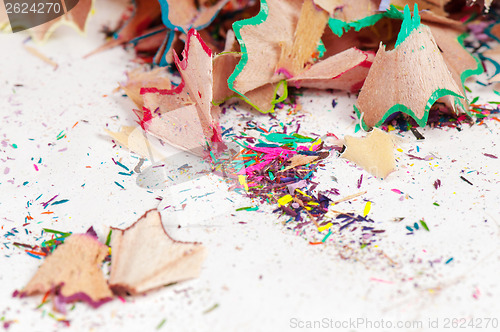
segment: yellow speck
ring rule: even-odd
[[[244,186],[245,190],[247,191],[249,190],[245,175],[240,175],[238,176],[239,182],[240,184]]]
[[[318,226],[318,231],[320,232],[324,232],[322,231],[327,230],[332,226],[334,225],[331,223],[329,223],[323,226],[319,227]]]
[[[319,139],[313,143],[310,147],[309,150],[312,151],[313,151],[313,148],[318,145],[322,143],[322,141],[323,140]]]
[[[299,189],[297,189],[295,190],[304,196],[309,197],[307,198],[312,198],[312,197],[308,195]]]
[[[366,217],[370,211],[371,209],[371,203],[372,202],[368,201],[365,206],[363,213],[363,216]]]
[[[278,200],[278,204],[281,206],[285,205],[289,203],[293,200],[292,196],[288,194],[284,196],[279,199]]]

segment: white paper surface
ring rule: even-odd
[[[297,331],[309,321],[320,321],[322,328],[340,326],[349,331],[378,330],[361,319],[365,316],[374,324],[391,322],[393,331],[399,322],[419,325],[401,330],[431,330],[438,318],[439,331],[445,327],[446,319],[472,319],[500,319],[498,273],[500,266],[500,220],[499,159],[488,158],[484,153],[500,156],[499,122],[491,120],[480,126],[464,126],[460,132],[455,129],[420,129],[426,141],[416,141],[411,131],[398,136],[397,171],[382,182],[336,156],[330,157],[318,173],[321,189],[338,188],[341,198],[365,189],[369,193],[354,201],[337,204],[334,209],[363,212],[366,198],[372,202],[370,216],[378,228],[386,230],[369,249],[356,251],[350,259],[344,260],[345,246],[359,238],[348,232],[332,235],[327,245],[313,246],[308,243],[312,238],[320,241],[324,235],[309,231],[299,234],[271,212],[276,206],[261,205],[257,212],[234,211],[238,208],[259,204],[226,189],[227,185],[214,176],[201,177],[169,189],[149,191],[136,185],[136,175],[126,176],[117,174],[126,171],[111,160],[118,160],[132,171],[139,162],[139,157],[113,144],[103,129],[118,131],[120,126],[134,125],[133,103],[114,90],[118,82],[126,80],[125,71],[136,66],[133,53],[116,48],[85,59],[81,57],[102,44],[101,25],[117,21],[122,9],[122,3],[99,1],[86,38],[66,27],[58,29],[48,43],[42,46],[32,45],[59,64],[57,71],[22,48],[26,34],[0,34],[2,61],[0,68],[0,271],[0,319],[13,322],[8,331],[50,331],[64,326],[49,316],[51,303],[35,310],[43,297],[12,298],[12,293],[27,284],[41,262],[12,245],[14,241],[38,245],[41,228],[82,233],[92,225],[103,240],[110,226],[126,227],[151,208],[171,206],[162,211],[165,226],[175,239],[202,242],[209,251],[200,278],[122,301],[117,299],[95,310],[80,302],[64,317],[71,321],[70,331],[152,331],[165,319],[162,331]],[[352,105],[355,99],[342,93],[307,91],[300,99],[302,106],[301,133],[353,135],[355,123]],[[242,108],[222,115],[223,126],[242,124],[252,118],[266,125],[270,118]],[[470,83],[481,102],[500,99],[493,92]],[[431,232],[420,229],[410,236],[406,228],[424,218]],[[41,204],[56,195],[69,202],[44,208]],[[295,118],[284,110],[277,115],[285,123]],[[405,153],[434,158],[428,161],[410,159]],[[437,191],[432,185],[439,178],[443,185]],[[331,103],[334,96],[339,104],[333,110]],[[360,189],[356,186],[361,174],[364,178]],[[472,186],[461,180],[460,175],[472,182]],[[62,130],[66,137],[57,139]]]

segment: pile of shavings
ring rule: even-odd
[[[228,27],[233,22],[248,16],[250,12],[258,11],[258,1],[252,0],[220,0],[212,1],[186,0],[182,1],[168,0],[136,0],[129,5],[124,12],[120,21],[115,27],[104,27],[103,30],[106,34],[107,40],[105,44],[89,54],[90,55],[121,45],[132,46],[136,53],[139,61],[145,63],[152,63],[163,66],[171,65],[174,60],[173,54],[182,50],[188,31],[192,29],[203,30],[203,38],[210,43],[212,49],[223,50]]]
[[[96,308],[110,301],[116,296],[135,295],[143,293],[171,284],[194,278],[199,275],[205,256],[205,248],[198,242],[183,242],[175,240],[164,229],[160,213],[151,209],[126,229],[111,228],[105,244],[101,242],[92,226],[85,234],[72,234],[45,228],[45,233],[56,234],[55,238],[43,242],[41,246],[33,247],[21,244],[16,245],[25,248],[29,247],[31,255],[40,255],[45,257],[42,263],[35,274],[23,289],[14,291],[13,297],[22,297],[44,294],[40,307],[50,301],[55,311],[62,314],[67,314],[67,304],[80,301]],[[109,280],[106,279],[101,268],[102,263],[111,259]],[[136,245],[148,241],[149,245]],[[69,323],[66,319],[61,319],[65,323]]]
[[[484,105],[472,105],[471,112],[475,113],[476,121],[479,125],[483,125],[485,120],[493,120],[499,122],[500,122],[500,106],[496,105],[486,104],[482,104]]]
[[[379,127],[389,132],[395,129],[416,131],[416,127],[454,127],[460,130],[462,123],[473,123],[469,118],[477,114],[467,98],[465,80],[484,71],[479,56],[470,53],[470,48],[465,47],[467,24],[481,13],[481,6],[464,7],[458,4],[449,13],[443,5],[415,3],[411,1],[395,1],[390,3],[367,0],[354,4],[342,1],[297,0],[286,2],[275,0],[261,0],[258,4],[251,2],[240,2],[236,15],[225,15],[227,8],[221,0],[184,11],[193,17],[189,24],[172,25],[170,13],[172,9],[179,10],[185,7],[166,1],[166,6],[161,3],[162,19],[165,26],[175,32],[183,42],[182,62],[177,54],[181,51],[182,43],[170,49],[172,61],[167,63],[169,70],[174,71],[173,63],[183,79],[180,85],[173,83],[175,76],[158,68],[140,75],[129,75],[129,81],[121,86],[139,108],[135,112],[144,130],[172,145],[201,156],[207,156],[210,151],[220,152],[224,148],[220,136],[220,105],[234,98],[239,98],[256,110],[265,113],[273,113],[292,103],[288,98],[290,89],[293,98],[300,94],[300,88],[346,91],[359,94],[353,108],[359,120],[356,131]],[[192,24],[208,10],[213,15],[202,28]],[[215,42],[212,28],[216,29],[224,41],[223,45]],[[300,113],[300,104],[295,104],[290,113]]]
[[[249,197],[258,199],[262,202],[277,204],[282,212],[292,217],[297,221],[303,221],[303,214],[307,214],[315,224],[328,209],[328,199],[320,194],[313,197],[311,193],[317,185],[313,180],[317,168],[322,165],[321,161],[330,155],[321,138],[312,138],[295,133],[285,134],[287,133],[270,132],[262,135],[265,140],[259,139],[258,143],[252,144],[247,141],[240,143],[243,149],[235,157],[230,165],[233,174],[238,177],[239,185],[234,186],[245,190]]]
[[[263,113],[274,112],[287,97],[290,88],[332,89],[360,93],[354,106],[361,125],[365,130],[386,125],[396,116],[405,115],[421,127],[429,123],[430,110],[436,102],[444,103],[452,113],[474,115],[467,99],[465,81],[470,77],[484,72],[481,60],[494,60],[497,51],[478,53],[465,48],[469,29],[475,37],[489,36],[496,39],[498,17],[494,1],[420,1],[398,0],[389,1],[371,0],[350,1],[346,0],[219,0],[215,1],[201,0],[138,0],[127,7],[117,28],[104,28],[108,41],[97,52],[119,45],[133,45],[142,62],[151,63],[175,72],[174,63],[178,66],[177,56],[183,49],[187,52],[191,31],[196,29],[209,57],[213,60],[213,88],[210,101],[217,105],[236,96]],[[85,27],[93,1],[85,0],[59,20],[74,23],[81,31]],[[182,89],[175,91],[175,84],[164,87],[155,80],[161,72],[156,70],[141,88],[172,94],[179,94]],[[52,30],[41,25],[42,39],[46,40]],[[217,119],[217,110],[213,108],[210,120],[202,119],[202,125]],[[194,91],[188,91],[190,98],[186,102],[197,102]],[[209,137],[209,128],[204,128],[204,135]],[[499,74],[498,67],[491,79]],[[200,70],[212,70],[207,65]]]
[[[475,122],[469,115],[464,113],[459,115],[451,113],[445,105],[437,103],[433,107],[429,113],[427,124],[430,128],[455,128],[459,131],[463,130],[461,125],[466,124],[471,125]],[[415,120],[410,117],[402,115],[398,115],[393,119],[381,125],[380,129],[389,132],[395,130],[402,132],[411,131],[415,133],[418,131],[418,125]],[[470,112],[474,113],[474,110],[471,106]],[[417,133],[417,139],[422,139]]]
[[[484,87],[491,86],[495,94],[499,95],[497,80],[497,76],[500,71],[500,66],[498,62],[500,58],[495,58],[499,48],[498,43],[500,40],[500,13],[497,11],[490,11],[481,15],[477,12],[472,11],[463,20],[469,35],[464,34],[459,37],[463,46],[468,52],[481,61],[488,80],[486,83],[478,80],[474,82],[470,82]],[[499,102],[490,100],[486,102],[479,102],[479,97],[475,96],[469,102],[468,109],[466,113],[457,114],[450,111],[448,107],[440,102],[436,102],[429,111],[427,125],[432,128],[455,128],[461,132],[463,123],[471,126],[475,123],[479,125],[484,125],[486,120],[500,121],[496,114],[500,113]],[[402,113],[385,122],[380,128],[386,131],[398,130],[402,132],[415,129],[419,126],[415,120],[406,114]],[[464,84],[465,91],[471,92],[470,88]],[[488,67],[489,63],[493,67]]]
[[[324,244],[334,233],[337,238],[345,232],[351,233],[358,230],[356,242],[363,248],[375,241],[375,235],[385,232],[374,225],[374,221],[367,217],[370,204],[368,204],[363,216],[353,212],[337,211],[331,208],[336,204],[356,198],[367,192],[361,192],[341,199],[335,187],[324,191],[317,191],[316,174],[330,154],[340,152],[343,147],[326,145],[322,138],[305,136],[294,132],[289,132],[290,125],[272,126],[267,129],[253,121],[248,121],[245,126],[245,130],[254,130],[261,133],[260,138],[255,138],[243,132],[238,135],[232,135],[232,139],[237,139],[242,149],[233,156],[231,160],[222,162],[214,157],[215,172],[236,181],[230,189],[241,193],[262,204],[267,204],[273,207],[273,212],[284,218],[285,227],[305,235],[311,245]],[[259,209],[258,205],[238,208],[237,211],[254,211]]]
[[[45,240],[39,244],[32,245],[30,244],[18,242],[13,242],[12,245],[17,248],[25,251],[28,256],[39,259],[48,255],[53,252],[56,248],[64,242],[64,240],[72,234],[71,232],[64,232],[52,229],[44,228],[41,233],[40,239],[50,235],[50,239]]]
[[[500,114],[500,109],[498,105],[492,105],[488,103],[486,104],[471,104],[468,112],[472,113],[472,117],[467,114],[463,114],[457,115],[450,113],[446,107],[442,105],[435,105],[434,110],[430,112],[428,120],[428,126],[431,128],[454,128],[458,131],[462,131],[464,123],[470,126],[474,124],[480,125],[484,125],[486,120],[499,121],[500,123],[500,118],[496,115]],[[410,130],[414,132],[418,126],[414,120],[410,118],[402,116],[400,116],[381,126],[381,129],[389,132],[397,129],[400,132],[405,132]],[[418,135],[416,139],[422,139]]]

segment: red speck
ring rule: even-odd
[[[476,299],[478,299],[480,295],[480,292],[478,288],[476,286],[475,292],[474,290],[473,297]]]
[[[144,107],[143,108],[143,117],[140,122],[142,128],[145,130],[147,129],[147,123],[152,120],[152,115],[150,110]]]

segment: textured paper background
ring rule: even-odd
[[[117,173],[124,170],[112,162],[112,157],[133,170],[139,160],[127,151],[114,146],[104,129],[116,131],[123,125],[134,125],[133,103],[114,91],[118,81],[125,81],[125,70],[134,67],[133,54],[117,48],[86,59],[81,57],[102,44],[101,24],[115,22],[121,10],[121,3],[98,1],[96,14],[92,19],[86,39],[67,27],[60,28],[46,45],[37,49],[60,64],[56,71],[26,51],[22,44],[26,34],[0,34],[1,55],[0,73],[0,238],[0,317],[15,321],[8,331],[47,331],[62,326],[49,316],[50,304],[35,311],[42,298],[13,299],[10,294],[27,283],[41,262],[9,244],[14,241],[36,244],[34,237],[44,227],[65,231],[82,232],[92,225],[103,238],[109,226],[127,227],[147,210],[159,206],[158,196],[167,197],[161,206],[173,205],[162,212],[166,227],[177,239],[203,242],[209,252],[200,278],[121,302],[116,300],[95,311],[82,303],[67,314],[73,331],[153,330],[166,318],[161,330],[186,331],[292,331],[291,319],[310,320],[334,319],[340,321],[368,317],[373,320],[422,321],[425,328],[429,319],[460,318],[500,318],[498,300],[500,289],[498,285],[500,220],[499,160],[486,157],[484,153],[499,155],[499,122],[487,120],[484,126],[463,126],[463,130],[426,128],[421,131],[427,140],[417,142],[410,132],[401,134],[396,154],[398,170],[382,182],[333,155],[318,174],[323,189],[338,188],[342,197],[364,190],[372,205],[370,216],[384,232],[369,250],[356,252],[357,259],[343,260],[338,254],[350,239],[348,232],[324,246],[312,246],[307,243],[314,235],[320,240],[324,235],[306,234],[297,236],[295,231],[283,226],[267,205],[252,213],[235,209],[256,204],[233,192],[213,176],[199,178],[167,190],[150,192],[136,185],[134,176],[126,177]],[[343,94],[309,91],[300,99],[303,106],[301,134],[332,132],[339,137],[354,133],[353,98]],[[243,123],[253,117],[265,125],[270,117],[241,108],[222,117],[223,125]],[[476,84],[469,84],[481,101],[498,100],[497,96]],[[409,236],[405,227],[425,218],[431,232],[420,230]],[[335,208],[362,212],[366,203],[361,198],[351,203],[341,203]],[[41,204],[57,194],[69,202],[44,209]],[[437,157],[430,161],[410,160],[406,152],[423,157],[433,154]],[[278,117],[286,123],[293,118],[282,111]],[[439,178],[443,185],[437,191],[432,185]],[[13,227],[18,231],[14,236],[5,236]],[[356,188],[361,173],[364,178],[360,189]],[[460,179],[461,174],[475,185],[470,185]],[[339,104],[333,109],[331,105],[334,96]],[[23,228],[27,215],[34,218]],[[394,268],[382,252],[398,265]],[[393,222],[397,217],[406,217],[401,223]],[[62,130],[67,137],[56,140]]]

